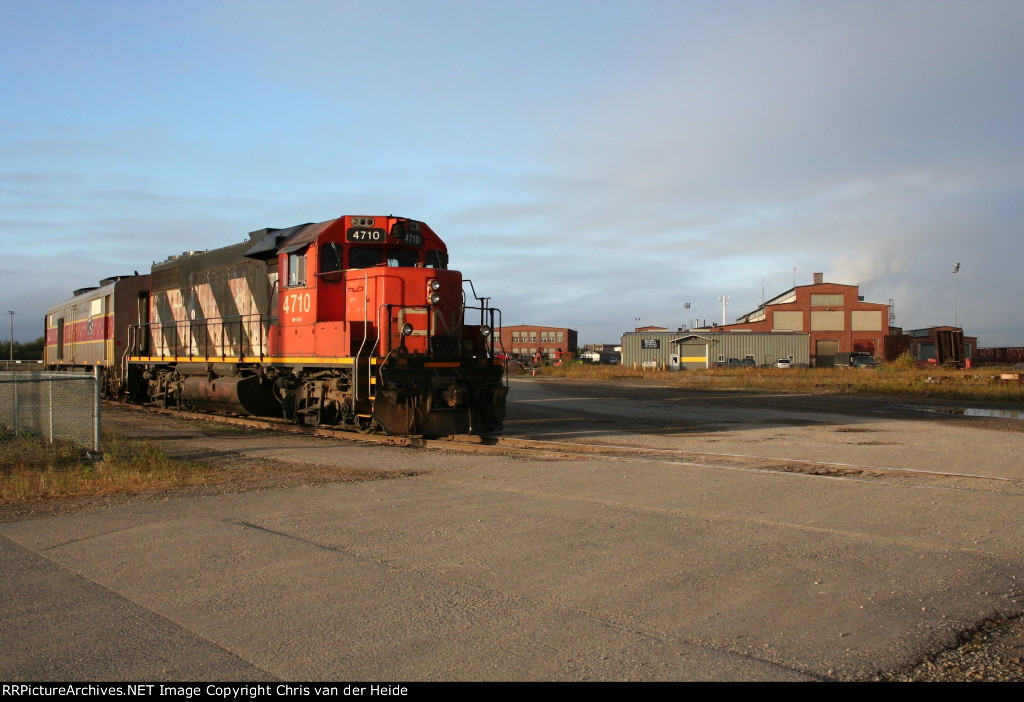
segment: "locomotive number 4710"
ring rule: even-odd
[[[387,239],[387,232],[382,229],[373,229],[351,228],[347,230],[347,241],[352,242],[385,242]]]
[[[311,308],[311,298],[309,292],[295,292],[284,295],[283,310],[286,313],[308,313]]]

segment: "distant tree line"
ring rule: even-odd
[[[42,336],[33,341],[25,343],[14,341],[12,350],[11,342],[4,343],[0,352],[0,360],[6,360],[12,358],[15,360],[42,360],[43,356],[43,350],[45,343],[45,337]]]

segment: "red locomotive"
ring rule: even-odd
[[[86,291],[48,312],[45,363],[49,368],[103,366],[108,394],[171,406],[280,417],[315,425],[337,425],[366,431],[380,428],[391,434],[439,435],[492,432],[502,428],[507,390],[501,364],[494,359],[495,327],[500,327],[500,315],[457,271],[447,270],[447,247],[425,223],[394,216],[346,216],[326,222],[252,232],[248,242],[211,251],[188,252],[152,266],[151,274],[104,281],[106,286]]]

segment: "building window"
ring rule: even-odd
[[[564,340],[564,332],[558,330],[557,335],[557,342],[563,342]]]
[[[816,307],[844,307],[844,295],[840,293],[841,294],[811,294],[811,306]]]
[[[857,310],[851,311],[851,329],[854,331],[883,331],[883,316],[881,311]]]
[[[812,310],[810,314],[811,331],[844,331],[845,326],[844,321],[845,316],[843,311],[821,310]]]
[[[536,342],[537,338],[537,332],[535,331],[531,331],[530,334],[530,341],[532,342]]]

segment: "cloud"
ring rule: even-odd
[[[28,5],[0,9],[7,98],[0,107],[0,236],[37,245],[0,284],[3,296],[38,311],[52,301],[39,276],[90,280],[182,250],[228,245],[255,228],[329,219],[345,213],[398,213],[427,220],[449,244],[451,259],[515,321],[577,326],[583,340],[612,340],[636,321],[676,326],[690,318],[721,319],[718,296],[730,295],[729,318],[745,313],[772,296],[820,271],[837,282],[858,283],[871,301],[895,299],[899,321],[911,327],[946,321],[952,316],[950,266],[960,259],[958,317],[987,344],[1020,344],[1024,330],[1014,304],[1023,294],[1018,271],[1024,220],[1024,137],[1018,124],[1024,109],[1024,4],[1001,2],[621,2],[493,3],[451,0],[428,4],[402,2],[194,3],[170,11],[136,4],[124,16],[107,5],[63,6],[55,18]]]

